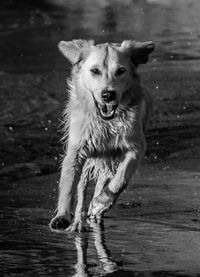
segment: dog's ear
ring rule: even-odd
[[[149,54],[154,50],[155,46],[153,42],[151,41],[146,42],[128,41],[123,41],[121,45],[120,49],[130,57],[131,61],[136,67],[140,64],[143,64],[148,62]]]
[[[58,47],[62,54],[68,59],[71,64],[76,64],[79,60],[81,56],[82,53],[86,51],[93,45],[94,45],[94,41],[92,40],[84,40],[78,39],[80,40],[65,41],[61,41],[58,43]]]

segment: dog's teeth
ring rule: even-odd
[[[108,119],[112,118],[115,113],[116,107],[116,105],[111,105],[107,104],[101,105],[99,103],[98,108],[101,115],[104,119]]]

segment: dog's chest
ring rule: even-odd
[[[91,154],[94,153],[94,155],[99,155],[113,153],[119,152],[128,147],[126,138],[131,131],[132,127],[130,122],[126,123],[119,121],[117,122],[103,122],[103,124],[97,124],[93,126],[90,126],[90,127],[87,132],[87,140],[86,142],[89,150]]]

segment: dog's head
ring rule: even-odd
[[[125,95],[132,91],[134,86],[133,85],[138,79],[136,72],[136,69],[139,64],[147,63],[149,54],[154,50],[154,44],[151,42],[124,41],[120,44],[116,43],[108,43],[95,45],[94,41],[76,40],[71,41],[61,41],[58,46],[61,51],[74,67],[74,71],[76,75],[76,79],[83,91],[92,95],[96,107],[99,112],[101,117],[106,120],[112,119],[115,115],[118,106],[123,100]]]

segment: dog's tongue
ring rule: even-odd
[[[102,107],[102,111],[105,113],[107,113],[107,105],[103,105]]]
[[[112,113],[113,109],[113,106],[111,105],[110,104],[107,108],[107,113],[110,113],[108,114]]]
[[[117,108],[117,105],[103,104],[105,105],[100,105],[99,104],[98,109],[102,118],[106,120],[112,119],[114,117],[116,108]]]
[[[106,105],[106,104],[102,106],[102,109],[103,113],[107,114],[111,114],[113,111],[113,106],[111,105]]]

